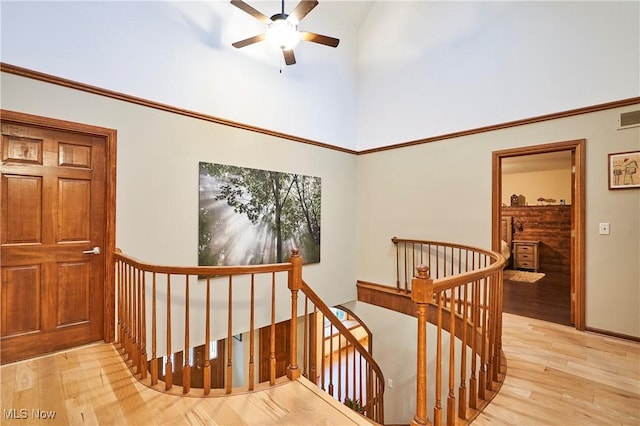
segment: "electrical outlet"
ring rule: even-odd
[[[602,235],[610,235],[610,223],[600,223],[599,226],[599,234]]]
[[[390,388],[394,387],[393,386],[393,380],[390,378],[388,378],[387,385]]]

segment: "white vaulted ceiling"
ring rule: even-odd
[[[297,65],[284,66],[281,54],[260,43],[237,50],[230,43],[263,32],[263,25],[226,1],[4,1],[0,2],[2,62],[210,115],[355,150],[372,148],[627,98],[640,96],[640,3],[636,1],[481,2],[476,1],[323,1],[300,23],[300,29],[340,38],[338,49],[302,42],[295,50]],[[280,10],[279,1],[246,1],[269,17]],[[286,10],[291,11],[298,1],[286,1]]]

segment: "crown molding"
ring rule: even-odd
[[[306,144],[355,155],[362,155],[402,148],[450,139],[499,130],[595,112],[632,105],[640,104],[640,97],[635,97],[559,112],[471,129],[369,149],[358,151],[284,133],[224,119],[209,115],[117,92],[32,70],[0,62],[0,71],[102,96],[189,117],[222,125]]]
[[[632,105],[640,104],[640,97],[634,97],[621,100],[594,105],[580,108],[523,119],[461,131],[391,145],[359,151],[358,154],[361,155],[383,151],[407,147],[461,137],[504,129],[536,123],[564,118],[616,108]]]
[[[0,71],[52,84],[61,86],[142,106],[189,117],[226,126],[297,142],[356,155],[356,151],[301,137],[237,122],[157,102],[94,86],[36,71],[0,62]]]

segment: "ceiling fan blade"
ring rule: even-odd
[[[303,40],[321,44],[326,45],[332,47],[337,47],[340,40],[336,38],[331,37],[309,32],[301,32],[300,38]]]
[[[265,34],[261,34],[243,40],[232,43],[232,47],[233,46],[237,48],[240,48],[262,41],[266,38]]]
[[[318,1],[314,0],[301,0],[298,4],[294,9],[289,16],[294,16],[299,22],[314,8],[318,5]]]
[[[231,4],[237,7],[245,12],[249,14],[258,20],[266,24],[272,21],[268,17],[241,0],[231,0]]]
[[[292,48],[288,50],[283,50],[283,53],[286,65],[292,65],[296,63],[295,56]]]

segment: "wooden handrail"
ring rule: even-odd
[[[384,412],[383,404],[384,376],[371,355],[333,314],[330,309],[302,279],[302,260],[297,251],[293,251],[288,263],[242,266],[170,266],[145,263],[118,251],[114,254],[118,294],[117,346],[134,374],[146,385],[163,392],[193,396],[211,396],[250,391],[274,385],[283,379],[275,372],[283,359],[276,359],[276,338],[289,341],[288,365],[283,375],[292,381],[304,375],[342,402],[347,397],[362,402],[361,413],[382,424]],[[212,294],[223,295],[226,289],[227,306],[223,308],[226,320],[215,322],[218,337],[226,334],[226,342],[231,342],[234,336],[234,289],[249,293],[249,341],[248,384],[234,387],[234,361],[232,344],[227,344],[225,354],[218,354],[216,369],[223,377],[223,385],[214,389],[211,379],[213,368],[209,349],[213,334],[211,324],[215,308],[211,300]],[[259,284],[264,291],[270,291],[270,306],[260,306],[270,318],[266,326],[270,330],[268,342],[269,358],[267,363],[268,379],[256,386],[254,364],[256,315],[255,290]],[[323,335],[317,333],[316,322],[325,317],[339,333],[339,341],[330,357],[335,357],[339,374],[334,376],[337,382],[326,389],[325,373],[334,374],[330,364],[325,372],[325,358],[317,356],[324,343]],[[281,296],[285,281],[290,294],[291,311],[289,335],[276,337],[276,298]],[[203,325],[202,341],[193,342],[194,327]],[[192,386],[193,374],[203,374],[201,386]],[[301,345],[298,336],[298,324],[304,322],[304,337]],[[193,344],[203,342],[202,356],[196,354]],[[304,314],[298,315],[300,302],[304,302]],[[196,296],[198,289],[206,294]],[[197,301],[200,311],[194,310]],[[214,293],[211,286],[219,287]]]
[[[190,293],[190,278],[206,284],[206,296],[204,318],[204,359],[201,366],[204,373],[201,395],[209,395],[211,391],[211,364],[209,348],[211,341],[211,292],[212,280],[218,278],[216,285],[221,285],[219,278],[227,277],[229,303],[227,321],[227,341],[232,339],[233,277],[251,276],[251,337],[254,337],[254,276],[259,275],[272,276],[272,292],[275,292],[276,274],[289,274],[293,269],[293,263],[240,266],[172,266],[158,265],[142,262],[117,250],[114,255],[118,294],[118,343],[122,354],[136,375],[152,387],[162,386],[165,391],[172,392],[177,379],[183,393],[192,395],[191,382],[192,367],[195,361],[190,356],[191,349],[192,297]],[[172,303],[173,298],[179,298],[184,308],[184,316],[182,320],[182,343],[178,340],[178,346],[183,362],[178,365],[173,359],[175,341],[173,334],[175,328]],[[227,352],[224,393],[232,393],[232,349],[229,345]],[[151,319],[150,330],[147,329],[147,282],[150,286]],[[248,389],[254,390],[254,368],[252,355],[248,368],[250,381]],[[158,347],[158,331],[164,328],[165,334],[163,348]],[[157,310],[161,304],[165,306],[163,328]],[[151,337],[151,347],[147,348],[146,336],[149,331]],[[165,293],[159,298],[159,285]],[[181,370],[182,374],[178,377],[173,374]],[[161,361],[164,372],[159,371]],[[253,338],[250,343],[253,350]]]
[[[247,265],[235,266],[174,266],[158,265],[142,262],[117,250],[114,256],[115,260],[125,261],[129,265],[137,269],[159,274],[185,275],[206,276],[219,276],[242,275],[256,274],[270,272],[286,272],[291,271],[293,267],[290,262],[286,262],[274,264]]]
[[[275,344],[276,290],[285,275],[291,299],[289,363],[285,373],[290,381],[303,375],[337,399],[379,423],[384,423],[384,375],[370,353],[302,278],[302,260],[295,251],[288,262],[277,264],[241,266],[165,266],[148,264],[119,252],[114,255],[118,285],[118,346],[134,373],[148,385],[172,393],[177,379],[180,393],[196,395],[200,392],[190,386],[194,360],[188,353],[192,320],[190,277],[206,283],[205,320],[207,324],[204,331],[205,351],[204,369],[209,375],[212,370],[208,350],[211,339],[211,286],[227,282],[228,299],[226,332],[227,342],[232,340],[234,287],[245,286],[250,280],[250,336],[249,385],[240,391],[254,390],[254,287],[258,276],[269,277],[270,299],[270,332],[269,378],[266,383],[272,385],[277,382]],[[433,423],[439,425],[446,416],[446,424],[455,424],[456,418],[469,421],[494,393],[494,385],[503,379],[501,355],[502,269],[506,260],[499,254],[470,246],[419,240],[404,240],[394,237],[392,241],[397,247],[397,291],[411,297],[418,313],[417,405],[413,425],[430,424],[426,398],[427,392],[437,395],[433,405]],[[184,298],[183,335],[184,353],[179,364],[173,359],[172,316],[172,297]],[[232,347],[228,347],[224,366],[225,388],[212,392],[212,384],[205,380],[201,396],[234,392]],[[433,382],[426,377],[427,345],[427,322],[435,323],[437,331],[435,345],[436,375]],[[165,322],[165,357],[158,355],[158,301],[166,303]],[[329,340],[327,348],[319,322],[326,320],[339,337]],[[455,339],[448,339],[448,347],[444,347],[443,331],[455,335],[470,352],[455,349]],[[148,291],[151,303],[150,325],[146,323]],[[302,345],[298,338],[298,324],[304,322]],[[151,348],[147,348],[147,335],[150,331]],[[159,361],[163,362],[164,376],[159,369]],[[455,389],[457,376],[460,376],[457,395]],[[165,300],[157,298],[164,289]],[[304,313],[298,314],[299,306],[304,306]],[[455,366],[445,372],[443,365]]]
[[[505,264],[505,258],[498,253],[466,245],[392,237],[392,243],[396,245],[396,290],[411,296],[416,305],[418,319],[416,393],[416,411],[411,425],[430,425],[427,409],[427,393],[434,394],[433,411],[433,425],[442,425],[444,414],[447,425],[457,424],[456,417],[466,423],[472,421],[482,408],[486,406],[504,379],[501,342],[502,320],[502,270]],[[427,322],[433,323],[436,328],[435,350],[427,353]],[[467,350],[455,350],[455,339],[449,338],[448,349],[443,346],[443,331],[459,338],[463,348],[470,348],[471,357],[467,356]],[[426,372],[427,356],[435,352],[435,377],[428,379]],[[443,410],[442,395],[446,395],[446,411]],[[455,390],[456,378],[459,374],[457,397]],[[409,278],[409,270],[416,272]],[[444,372],[445,364],[449,370]],[[448,358],[446,365],[443,357]],[[433,310],[435,315],[428,315]]]
[[[361,327],[365,330],[367,337],[367,344],[368,342],[367,348],[368,352],[373,356],[373,333],[367,325],[358,315],[353,312],[348,308],[347,308],[342,305],[336,305],[335,307],[347,313],[351,317],[355,319],[359,327]]]
[[[454,249],[461,253],[472,253],[490,260],[491,263],[487,265],[471,265],[471,270],[467,269],[462,272],[446,274],[449,270],[442,271],[430,267],[430,275],[434,281],[434,291],[442,291],[484,278],[491,272],[503,269],[506,263],[506,259],[501,254],[473,246],[452,243],[446,242],[399,238],[394,236],[391,240],[396,247],[397,255],[397,283],[399,283],[401,278],[399,273],[401,265],[400,260],[403,246],[406,254],[408,251],[408,247],[411,246],[413,257],[412,265],[409,265],[407,256],[405,255],[402,269],[411,270],[411,275],[419,265],[431,266],[424,262],[424,257],[415,262],[415,258],[416,244],[420,250],[425,246],[429,249],[433,248]],[[398,290],[403,290],[407,292],[411,290],[409,286],[402,288],[397,284]],[[470,259],[466,259],[465,266],[470,263]],[[409,284],[413,275],[407,280]],[[422,249],[420,253],[424,256]]]
[[[383,373],[371,354],[339,319],[335,315],[331,310],[319,297],[306,282],[302,281],[301,291],[305,294],[306,297],[325,318],[330,322],[331,326],[338,330],[340,336],[339,341],[344,338],[346,342],[345,347],[350,346],[354,348],[354,358],[356,353],[364,360],[368,367],[366,385],[363,395],[359,398],[360,402],[364,401],[361,411],[364,415],[379,423],[384,424],[384,409],[383,398],[385,386],[385,381]],[[334,386],[327,392],[342,401],[348,399],[352,401],[356,401],[356,396],[345,395],[342,399],[340,384],[336,390]],[[349,364],[348,362],[343,366],[346,370],[344,375],[355,380],[355,362],[352,366],[354,371],[349,375]],[[342,348],[335,349],[331,346],[330,353],[332,354],[338,351],[342,350]],[[351,390],[355,393],[358,389],[358,385],[356,382]],[[345,393],[348,393],[349,384],[347,380]],[[338,361],[339,372],[342,364]],[[329,345],[333,345],[333,340],[332,338]],[[364,387],[361,383],[360,390]]]

